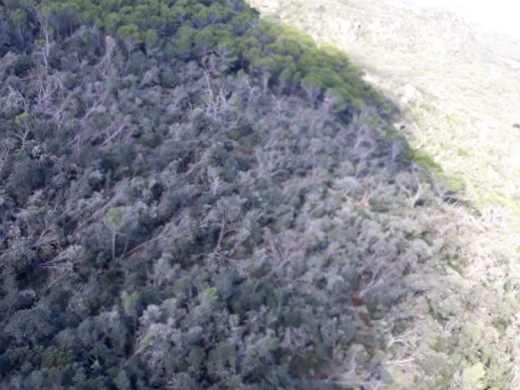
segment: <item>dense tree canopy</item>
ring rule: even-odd
[[[440,251],[435,235],[414,219],[414,208],[428,208],[437,201],[419,167],[411,165],[407,144],[389,129],[390,106],[361,80],[359,70],[334,47],[322,47],[293,30],[257,21],[257,14],[241,1],[166,1],[150,0],[56,1],[9,0],[0,5],[0,105],[0,258],[1,280],[0,303],[0,372],[2,389],[151,389],[301,389],[364,388],[393,382],[386,361],[404,353],[396,340],[404,333],[409,312],[399,307],[409,294],[423,294],[413,276]]]

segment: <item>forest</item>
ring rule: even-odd
[[[432,214],[442,220],[446,196],[454,190],[435,181],[428,172],[429,157],[415,153],[392,125],[399,114],[392,103],[362,80],[362,71],[333,45],[319,45],[298,30],[259,20],[258,13],[240,0],[5,0],[0,6],[0,389],[316,389],[451,388],[446,383],[460,383],[460,389],[503,388],[510,366],[502,349],[484,351],[469,335],[438,335],[442,322],[457,310],[443,296],[431,295],[430,275],[462,273],[456,254],[458,248],[433,221]],[[411,325],[419,318],[430,331],[421,348]]]

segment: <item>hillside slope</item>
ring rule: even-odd
[[[389,104],[361,79],[361,71],[334,47],[318,47],[309,37],[258,20],[257,14],[240,1],[133,1],[121,9],[118,1],[95,2],[11,2],[1,5],[0,116],[0,241],[0,389],[302,389],[375,388],[394,383],[400,367],[428,358],[436,336],[417,338],[415,316],[421,316],[423,329],[437,327],[425,295],[433,282],[451,286],[455,272],[434,261],[452,245],[431,222],[432,214],[444,222],[443,203],[430,189],[433,181],[411,162],[410,150],[388,121],[395,115]],[[431,375],[431,383],[448,380],[455,370],[447,365],[445,373]],[[450,360],[448,352],[438,352],[443,360]]]
[[[407,127],[406,132],[413,147],[427,149],[448,173],[464,176],[469,194],[481,208],[507,206],[500,211],[507,215],[518,210],[519,182],[520,131],[512,125],[518,122],[517,108],[520,103],[520,77],[517,71],[520,46],[512,39],[483,31],[456,15],[442,9],[416,6],[412,2],[398,1],[345,1],[325,0],[311,3],[297,0],[273,1],[269,7],[262,8],[264,1],[250,1],[272,17],[310,33],[318,40],[336,43],[367,71],[370,81],[399,103],[406,114]]]
[[[363,80],[363,73],[336,46],[320,45],[294,29],[260,21],[257,13],[242,2],[222,0],[45,1],[13,0],[0,5],[0,214],[0,389],[379,389],[384,388],[459,389],[502,388],[519,383],[518,369],[512,357],[519,355],[515,270],[507,251],[495,253],[493,258],[471,241],[481,229],[477,214],[460,207],[448,184],[434,180],[424,167],[435,165],[425,153],[414,153],[392,124],[400,119],[394,104]],[[504,266],[486,268],[486,261],[499,258]]]
[[[515,314],[519,301],[518,288],[520,248],[519,185],[520,133],[515,125],[518,121],[517,108],[520,104],[520,82],[518,62],[520,47],[516,40],[483,29],[442,8],[422,7],[411,1],[314,1],[285,0],[281,1],[250,1],[267,19],[296,27],[320,40],[335,43],[367,71],[365,79],[395,101],[403,112],[403,120],[395,125],[407,138],[414,149],[428,151],[451,178],[448,183],[453,189],[464,188],[464,198],[479,210],[476,215],[463,208],[453,208],[451,221],[465,227],[444,232],[457,242],[456,258],[442,256],[461,276],[459,288],[450,293],[450,305],[456,308],[452,315],[437,319],[443,324],[439,337],[452,336],[449,342],[442,344],[441,350],[451,349],[452,364],[467,368],[463,356],[472,355],[468,351],[480,344],[476,353],[484,368],[481,384],[465,385],[460,378],[432,387],[425,383],[396,386],[401,388],[520,388],[520,366],[517,359],[519,349],[514,334],[518,333],[519,320]],[[491,369],[487,356],[496,348],[501,351],[503,362]],[[440,283],[431,290],[430,295],[443,294],[444,285]],[[503,382],[491,385],[493,378],[508,378]],[[432,163],[431,172],[438,177],[439,169]],[[404,371],[421,375],[416,367]],[[472,341],[464,347],[464,338]],[[436,362],[433,369],[441,371]],[[508,366],[508,371],[498,368]]]

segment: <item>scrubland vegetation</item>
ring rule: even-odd
[[[499,273],[491,287],[469,282],[465,246],[478,214],[460,205],[450,187],[434,180],[424,167],[428,155],[414,153],[392,125],[399,114],[394,105],[363,81],[361,71],[335,46],[320,46],[295,30],[260,21],[257,12],[241,1],[27,1],[9,0],[0,5],[0,140],[0,389],[445,389],[503,389],[517,382],[517,282]]]

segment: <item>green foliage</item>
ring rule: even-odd
[[[209,287],[205,289],[203,293],[203,300],[208,301],[206,302],[212,303],[216,302],[218,298],[218,294],[217,289],[216,287]]]
[[[111,207],[107,212],[103,219],[104,222],[110,225],[117,227],[121,226],[121,225],[123,221],[123,211],[122,207]]]
[[[117,35],[124,39],[125,38],[129,39],[134,42],[132,43],[138,44],[142,42],[143,41],[142,34],[140,30],[137,25],[133,24],[130,24],[121,26],[117,29]]]
[[[73,360],[73,356],[72,351],[68,350],[62,350],[58,348],[54,347],[50,347],[45,350],[42,355],[41,360],[41,367],[45,369],[64,368],[71,364]]]
[[[433,159],[431,155],[423,149],[418,149],[414,151],[414,156],[413,160],[420,166],[425,169],[429,171],[435,171],[440,172],[442,169],[439,164],[436,163]]]
[[[140,298],[140,294],[137,290],[124,299],[124,311],[127,315],[128,314],[133,310],[136,304]]]
[[[24,26],[27,22],[27,12],[22,9],[16,9],[9,13],[10,19],[14,26],[19,27],[20,27]]]
[[[199,59],[216,52],[218,47],[227,47],[235,55],[241,66],[251,73],[266,75],[270,86],[279,85],[282,93],[292,93],[301,86],[315,89],[308,98],[317,102],[323,100],[325,91],[329,91],[336,96],[335,107],[338,111],[358,110],[367,103],[385,106],[384,100],[359,78],[361,73],[339,49],[328,44],[318,47],[310,37],[291,28],[254,20],[257,14],[242,3],[239,12],[221,1],[188,3],[180,1],[159,2],[155,0],[142,0],[135,4],[121,7],[120,1],[86,2],[49,0],[38,9],[48,20],[67,24],[52,26],[55,31],[68,31],[71,23],[85,23],[95,25],[111,35],[116,35],[135,44],[144,43],[149,50],[158,46],[162,48],[171,44],[171,37],[175,36],[174,45],[177,55],[184,59]],[[15,11],[24,12],[22,8]],[[76,15],[72,19],[68,15]]]
[[[17,115],[14,120],[15,124],[19,125],[23,125],[24,124],[28,121],[30,116],[29,115],[27,112],[24,112],[24,113]]]
[[[464,177],[456,175],[449,175],[445,173],[440,165],[434,161],[431,155],[423,149],[418,149],[413,151],[410,159],[418,165],[434,176],[439,185],[448,190],[459,193],[463,193],[466,188],[466,181]]]

